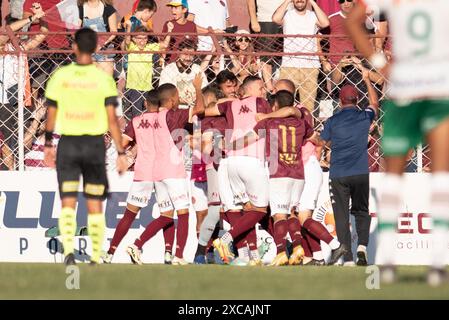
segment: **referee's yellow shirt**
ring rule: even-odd
[[[117,97],[118,93],[114,79],[103,71],[99,69],[94,65],[79,65],[73,64],[62,67],[57,70],[48,81],[45,94],[46,98],[55,101],[58,109],[56,123],[56,129],[59,134],[72,136],[91,135],[101,135],[107,132],[108,126],[107,112],[105,106],[105,102],[107,98]]]

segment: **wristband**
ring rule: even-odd
[[[45,146],[52,146],[53,135],[53,131],[45,131]]]
[[[376,69],[380,69],[384,68],[387,63],[387,60],[384,54],[380,52],[372,54],[369,58],[369,60],[372,66]]]

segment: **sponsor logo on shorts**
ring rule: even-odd
[[[97,196],[101,196],[104,194],[105,190],[105,185],[101,184],[91,184],[87,183],[85,187],[85,193],[90,195]]]
[[[63,193],[76,192],[78,191],[79,185],[79,181],[64,181],[62,184],[62,188],[61,188]]]
[[[135,201],[141,203],[147,203],[149,201],[148,197],[145,196],[141,197],[132,195],[131,198],[132,201]]]

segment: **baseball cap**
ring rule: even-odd
[[[350,85],[346,85],[342,87],[340,91],[340,100],[345,103],[347,102],[351,102],[356,99],[358,100],[359,98],[359,93],[357,89],[354,86]]]
[[[167,6],[171,6],[175,7],[182,6],[188,9],[188,4],[187,0],[181,0],[177,1],[172,1],[167,4]]]

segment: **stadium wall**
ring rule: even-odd
[[[62,245],[56,237],[45,237],[46,230],[57,225],[57,219],[60,209],[60,201],[58,196],[55,172],[0,172],[1,189],[0,194],[0,262],[62,262]],[[431,222],[429,215],[429,197],[428,186],[429,174],[406,174],[406,184],[403,190],[405,198],[402,210],[403,214],[398,219],[398,242],[394,244],[397,255],[397,263],[407,265],[425,265],[429,263],[431,244],[430,234]],[[122,216],[126,203],[127,192],[132,181],[132,172],[121,177],[110,173],[111,197],[104,203],[107,228],[104,248],[106,249],[112,236],[116,225]],[[114,262],[128,263],[129,259],[124,249],[142,232],[148,223],[160,215],[153,195],[148,205],[137,218],[115,255]],[[372,217],[370,244],[368,249],[369,261],[372,264],[376,260],[375,253],[377,221],[376,210],[376,189],[382,182],[382,174],[371,174],[370,209]],[[330,231],[335,232],[332,209],[328,193],[326,175],[318,203],[318,207],[314,214],[314,218],[324,223]],[[142,259],[146,263],[163,263],[164,246],[162,233],[159,233],[145,245]],[[196,249],[195,214],[192,209],[190,216],[189,237],[185,252],[186,259],[192,261]],[[90,249],[90,239],[86,236],[78,236],[76,242],[77,258],[82,261],[88,261]],[[258,240],[270,244],[269,250],[264,259],[267,263],[275,256],[275,246],[271,237],[264,231],[258,231]],[[82,202],[77,206],[78,226],[87,226],[86,205]],[[353,235],[354,252],[356,247],[357,237]],[[329,250],[325,245],[323,249],[328,254]]]

